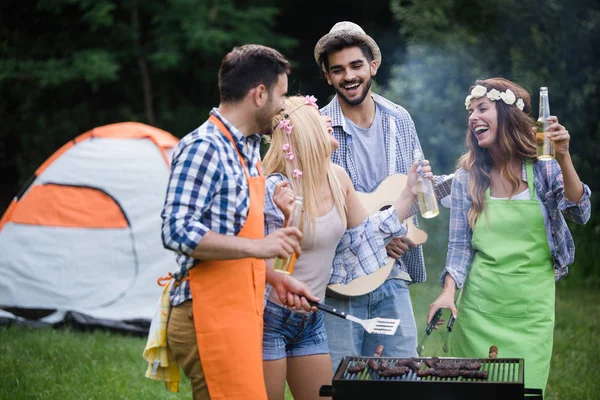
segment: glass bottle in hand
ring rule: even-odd
[[[432,183],[429,179],[418,176],[417,181],[417,195],[420,212],[423,218],[432,218],[438,215],[439,211],[437,200]],[[420,150],[416,149],[414,152],[414,162],[422,162],[423,156]]]
[[[555,158],[555,147],[554,142],[547,137],[546,131],[551,122],[547,120],[550,115],[548,89],[547,87],[541,87],[540,90],[539,116],[536,122],[536,136],[537,158],[538,160],[547,161]]]
[[[293,271],[294,265],[296,258],[295,252],[291,254],[291,255],[284,259],[279,257],[275,258],[274,267],[274,271],[282,273],[291,274]],[[298,196],[296,196],[292,213],[286,226],[289,227],[299,227],[302,218],[303,198]]]

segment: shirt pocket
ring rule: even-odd
[[[480,312],[491,315],[510,318],[523,318],[527,316],[529,312],[531,300],[530,288],[531,274],[524,272],[504,272],[496,271],[492,272],[486,271],[481,271],[480,274],[481,283],[478,287],[477,294],[477,306]]]

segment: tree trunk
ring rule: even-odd
[[[156,125],[156,121],[153,108],[153,101],[152,96],[151,83],[146,61],[142,54],[140,37],[141,35],[139,24],[139,13],[137,0],[134,0],[131,15],[131,21],[133,33],[133,39],[134,51],[137,63],[140,71],[140,75],[143,92],[145,112],[148,122],[152,125]]]

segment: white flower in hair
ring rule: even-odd
[[[519,110],[523,111],[524,107],[524,102],[522,98],[520,98],[516,101],[516,105],[518,109],[519,107]]]
[[[487,93],[487,97],[492,101],[500,100],[501,98],[501,94],[498,90],[494,89],[492,89]]]
[[[471,92],[471,96],[474,98],[478,98],[482,97],[486,94],[487,90],[486,87],[485,87],[481,85],[478,85],[474,87]]]
[[[509,89],[507,89],[506,92],[500,93],[500,96],[505,103],[509,105],[511,105],[515,103],[516,99],[516,97],[514,93]]]
[[[467,110],[468,110],[471,103],[472,97],[471,95],[468,95],[465,100],[465,106]]]

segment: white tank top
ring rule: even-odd
[[[335,205],[334,205],[330,211],[322,217],[318,217],[314,225],[314,229],[311,229],[311,224],[305,221],[304,226],[304,235],[301,244],[302,253],[301,257],[296,260],[292,276],[297,279],[306,283],[313,294],[321,299],[325,298],[326,287],[330,276],[330,271],[337,246],[346,229],[346,227]],[[281,305],[279,299],[275,290],[272,290],[268,298],[271,302]]]

